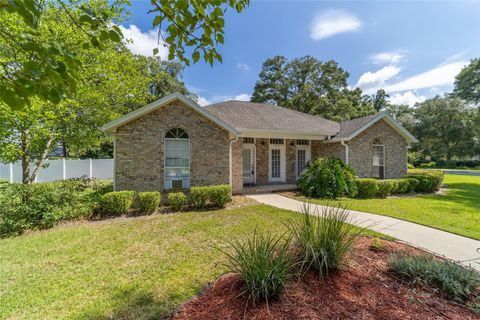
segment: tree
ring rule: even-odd
[[[454,95],[470,103],[478,105],[480,104],[480,57],[475,59],[471,60],[469,65],[465,66],[455,78],[454,89]]]
[[[462,159],[474,155],[478,147],[478,137],[475,132],[475,119],[476,109],[467,106],[463,100],[446,96],[444,97],[437,97],[425,101],[419,104],[415,110],[415,116],[418,120],[418,124],[413,132],[419,140],[419,148],[425,157],[430,157],[438,160],[442,159],[446,160],[450,160],[455,157]]]
[[[379,89],[375,95],[373,95],[372,100],[373,105],[374,109],[378,112],[382,110],[387,108],[389,104],[388,99],[391,96],[387,94],[384,89]]]
[[[111,6],[104,5],[99,12],[92,10],[88,2],[77,5],[68,6],[62,1],[0,0],[0,45],[2,49],[0,57],[0,99],[12,109],[20,109],[30,102],[30,98],[34,97],[56,104],[76,91],[77,85],[77,73],[82,65],[72,52],[54,39],[46,39],[41,31],[44,27],[45,14],[52,14],[52,8],[57,8],[56,14],[67,16],[69,21],[65,27],[73,26],[77,32],[85,33],[86,39],[82,44],[84,46],[101,47],[103,43],[111,41],[120,43],[122,38],[121,30],[115,25],[110,23],[109,14],[110,8],[118,8],[118,2]]]
[[[33,182],[50,150],[60,143],[67,145],[73,157],[99,149],[108,152],[110,141],[98,128],[110,120],[135,109],[173,91],[179,91],[189,95],[187,88],[177,79],[183,68],[174,63],[164,63],[158,58],[135,56],[123,45],[113,42],[104,45],[101,49],[89,46],[84,47],[85,35],[65,26],[69,18],[57,12],[58,8],[52,7],[44,16],[44,29],[38,30],[47,40],[53,38],[68,50],[76,52],[76,57],[83,66],[78,73],[78,88],[75,93],[56,104],[36,97],[30,97],[31,102],[22,109],[8,112],[9,108],[0,102],[0,159],[6,162],[22,159],[23,183]],[[107,1],[97,1],[96,6],[104,6]],[[116,16],[112,11],[112,17]]]
[[[362,94],[360,89],[349,90],[347,82],[349,75],[346,71],[339,67],[337,63],[332,60],[325,62],[320,61],[310,56],[295,59],[288,61],[284,56],[277,56],[266,60],[263,64],[259,79],[255,85],[252,97],[253,102],[271,103],[284,107],[307,113],[320,115],[333,120],[344,120],[370,114],[374,111],[367,99]]]

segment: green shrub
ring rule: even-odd
[[[437,170],[432,170],[426,171],[416,170],[404,176],[404,178],[414,178],[418,180],[418,184],[415,190],[417,192],[427,192],[425,193],[433,192],[438,190],[442,184],[444,177],[443,171]]]
[[[371,198],[375,197],[378,193],[378,186],[377,181],[379,180],[369,178],[366,178],[362,179],[358,179],[355,181],[357,188],[357,197],[366,199],[367,198]]]
[[[403,178],[400,180],[407,181],[408,183],[408,191],[406,192],[414,192],[416,190],[418,183],[419,185],[419,180],[418,180],[415,178],[411,178],[405,177],[407,178]]]
[[[480,284],[480,275],[474,270],[463,267],[451,261],[440,260],[430,255],[411,256],[401,253],[396,253],[389,258],[389,267],[403,278],[409,280],[416,282],[421,281],[426,283],[440,290],[452,299],[462,302],[466,300],[469,296]]]
[[[377,186],[378,190],[376,196],[377,196],[381,198],[385,198],[393,192],[391,191],[394,191],[396,186],[396,182],[391,180],[377,180]]]
[[[268,301],[278,296],[284,290],[287,280],[294,275],[292,270],[293,264],[293,260],[288,254],[290,238],[285,238],[284,235],[277,236],[267,233],[264,235],[257,235],[256,230],[252,238],[243,243],[236,241],[232,242],[233,254],[220,249],[228,258],[225,264],[229,271],[234,272],[239,274],[245,284],[245,289],[244,294],[248,294],[248,299],[254,304],[260,301]]]
[[[430,161],[432,162],[425,163],[421,163],[419,166],[419,168],[435,168],[437,164],[435,163],[437,162]]]
[[[303,194],[310,197],[323,198],[331,198],[331,199],[343,196],[355,196],[356,193],[355,174],[353,170],[350,166],[346,165],[340,160],[333,157],[327,158],[320,158],[310,163],[308,163],[297,182],[298,187]]]
[[[395,190],[391,193],[400,194],[401,194],[409,192],[410,184],[408,180],[406,179],[397,179],[396,181],[396,185]]]
[[[147,214],[151,214],[155,212],[158,207],[160,203],[161,197],[160,192],[140,192],[135,195],[132,205],[132,207],[141,213]]]
[[[192,187],[190,190],[190,202],[193,207],[197,209],[201,209],[201,208],[205,207],[206,204],[209,198],[209,187]]]
[[[107,216],[112,215],[119,215],[126,214],[130,208],[135,194],[134,191],[113,191],[115,192],[110,192],[103,195],[100,202],[100,213]]]
[[[180,211],[187,201],[187,199],[186,195],[182,192],[171,192],[169,193],[168,194],[168,203],[173,211]]]
[[[322,276],[332,270],[338,269],[342,265],[347,254],[352,248],[354,240],[358,235],[360,231],[355,229],[351,222],[350,216],[346,207],[323,207],[320,212],[316,210],[313,213],[308,205],[304,205],[302,212],[302,219],[290,222],[289,227],[292,233],[294,246],[297,260],[302,266],[301,270],[306,271],[310,269],[316,270]]]
[[[409,163],[407,165],[407,169],[414,169],[415,167],[413,164]]]
[[[231,186],[227,185],[218,185],[216,186],[211,186],[207,187],[208,198],[212,205],[216,207],[220,207],[223,208],[231,199],[231,195],[232,191]]]

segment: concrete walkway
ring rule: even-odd
[[[468,238],[432,228],[409,222],[385,216],[352,210],[350,210],[354,224],[365,227],[396,238],[417,247],[421,248],[452,260],[459,261],[480,271],[480,241]],[[251,198],[261,203],[283,209],[300,212],[304,203],[300,201],[296,200],[277,194],[270,193],[264,194],[247,195]],[[319,210],[325,206],[311,204],[312,209],[317,206]]]

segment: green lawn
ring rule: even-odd
[[[225,245],[227,239],[250,237],[255,227],[260,231],[282,231],[286,220],[299,218],[298,214],[264,205],[255,204],[236,209],[148,216],[135,218],[121,218],[95,222],[79,222],[45,231],[35,232],[18,237],[0,240],[0,319],[23,319],[157,319],[172,311],[176,306],[191,297],[205,284],[225,271],[221,264],[224,256],[213,247]]]
[[[448,186],[445,194],[441,195],[434,194],[411,197],[411,196],[383,199],[343,199],[335,201],[331,201],[298,197],[301,199],[320,204],[340,202],[347,205],[352,209],[365,212],[376,213],[410,221],[430,226],[447,231],[480,240],[480,177],[476,176],[446,175],[444,182]]]

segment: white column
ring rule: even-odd
[[[9,179],[10,183],[11,183],[15,182],[13,180],[13,163],[9,163]]]
[[[89,159],[89,178],[91,179],[93,176],[93,164],[92,159]]]
[[[62,180],[66,180],[66,162],[64,158],[62,158]]]

